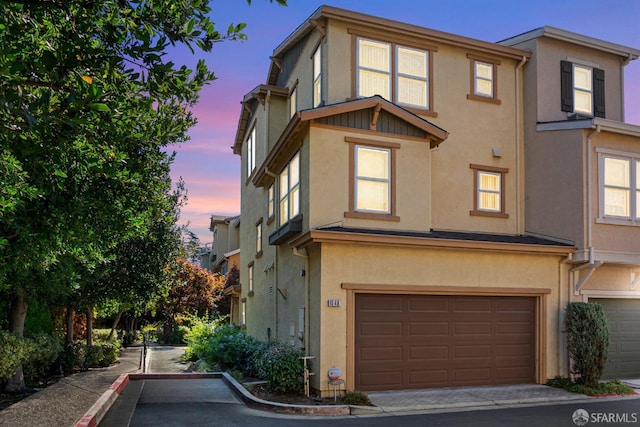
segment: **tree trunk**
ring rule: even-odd
[[[93,335],[93,309],[94,308],[90,307],[86,309],[86,342],[87,346],[92,346],[93,344],[92,333]]]
[[[67,306],[66,315],[66,330],[67,330],[65,343],[69,344],[73,344],[73,338],[74,322],[75,312],[72,308],[68,307]]]
[[[112,325],[112,327],[108,337],[109,340],[113,339],[114,334],[117,326],[120,321],[123,312],[122,308],[118,313],[117,316]]]
[[[21,338],[24,336],[24,325],[28,307],[26,296],[26,292],[24,288],[18,288],[16,294],[12,300],[11,305],[9,321],[9,329],[12,333]],[[5,386],[5,391],[10,392],[18,392],[26,390],[22,365],[20,365],[18,369],[8,381]]]

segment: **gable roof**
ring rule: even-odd
[[[335,117],[355,112],[363,112],[368,119],[369,130],[390,136],[409,136],[413,139],[421,139],[429,143],[431,148],[435,148],[449,136],[447,131],[412,113],[399,106],[392,103],[379,96],[374,96],[297,112],[293,117],[266,158],[262,165],[258,168],[252,181],[258,187],[266,184],[273,176],[273,171],[280,169],[298,147],[300,143],[295,137],[307,128],[313,122],[318,122],[329,117]],[[394,128],[389,126],[383,130],[378,122],[381,112],[387,113],[398,120],[409,125],[409,129],[415,129],[420,132],[411,134],[394,132],[388,132]],[[352,121],[342,127],[354,128]],[[334,127],[342,125],[333,123]],[[408,127],[404,126],[405,132]]]
[[[278,46],[273,50],[272,60],[267,79],[267,83],[272,85],[276,84],[278,74],[280,69],[279,60],[285,52],[315,29],[324,32],[324,20],[329,19],[359,25],[368,26],[375,30],[393,34],[408,36],[415,40],[422,40],[461,47],[516,60],[531,56],[530,52],[505,45],[480,40],[410,24],[330,6],[324,5],[313,12],[311,16],[299,26]]]
[[[634,60],[640,57],[640,50],[633,48],[613,43],[587,36],[549,26],[544,26],[498,42],[500,45],[510,46],[541,37],[545,37],[575,44],[581,46],[620,56],[629,60]]]

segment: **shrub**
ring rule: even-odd
[[[186,343],[185,337],[188,333],[190,329],[189,327],[182,325],[178,325],[173,327],[173,329],[171,333],[169,341],[174,344],[181,344]]]
[[[353,391],[351,392],[347,392],[342,399],[343,403],[348,405],[365,406],[373,406],[367,394],[357,391]]]
[[[54,363],[62,351],[63,347],[61,339],[44,333],[40,333],[32,336],[25,340],[28,350],[26,360],[23,366],[25,379],[28,381],[35,381],[48,375]]]
[[[300,389],[303,373],[303,362],[300,358],[304,355],[300,350],[286,344],[275,342],[269,342],[253,354],[252,361],[256,372],[259,378],[266,380],[274,391],[282,393],[296,391]]]
[[[223,324],[216,327],[214,333],[206,342],[204,358],[210,366],[217,365],[223,370],[233,369],[240,370],[244,370],[256,344],[256,339],[246,335],[244,331],[235,325],[231,324]]]
[[[207,348],[209,340],[215,335],[217,327],[223,324],[223,319],[218,319],[214,321],[208,321],[198,318],[193,318],[191,321],[191,328],[185,335],[184,339],[188,346],[186,350],[186,359],[195,361],[199,359],[203,359],[208,352]]]
[[[576,382],[590,387],[595,386],[602,375],[607,359],[609,344],[609,331],[606,316],[603,308],[600,304],[575,302],[567,304],[565,324],[569,352],[572,359],[572,373],[578,375]]]
[[[75,371],[80,370],[84,370],[86,365],[85,363],[86,355],[86,345],[73,342],[75,343],[65,343],[61,356],[61,366],[64,374],[69,375]]]
[[[107,367],[116,360],[119,354],[119,344],[112,342],[98,343],[92,346],[87,346],[83,343],[76,342],[71,344],[65,344],[61,359],[62,368],[65,374],[70,374],[75,371],[82,370],[86,370],[90,368]]]
[[[6,381],[14,374],[26,357],[27,351],[27,346],[24,340],[8,332],[0,330],[0,383]]]

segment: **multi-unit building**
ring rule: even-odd
[[[240,253],[240,321],[255,338],[285,341],[312,355],[313,387],[328,395],[327,370],[339,366],[347,390],[379,390],[517,383],[542,383],[556,375],[567,375],[569,362],[563,335],[563,309],[569,301],[603,301],[619,333],[613,339],[611,375],[640,374],[640,366],[625,359],[630,351],[640,361],[640,339],[624,332],[629,324],[640,326],[640,243],[640,127],[624,124],[622,67],[640,55],[638,50],[547,27],[495,44],[331,7],[320,7],[274,50],[266,81],[245,95],[233,150],[242,158]]]
[[[209,230],[213,233],[213,241],[210,253],[210,269],[214,274],[218,274],[227,278],[227,285],[224,291],[225,297],[229,298],[229,306],[230,310],[229,317],[230,322],[240,324],[240,293],[241,287],[239,283],[234,283],[233,273],[234,269],[239,270],[240,264],[240,216],[235,216],[229,217],[217,215],[211,215]]]

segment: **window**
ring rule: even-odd
[[[300,154],[298,152],[287,165],[280,174],[279,179],[279,224],[282,225],[286,223],[291,219],[298,215],[300,211]]]
[[[602,155],[600,160],[602,189],[601,213],[606,217],[610,217],[627,220],[634,222],[640,219],[640,159],[614,155]]]
[[[356,97],[366,97],[377,95],[396,103],[423,109],[429,109],[429,82],[428,51],[411,48],[394,44],[358,38],[357,43],[357,82]]]
[[[256,255],[257,257],[261,255],[262,255],[262,217],[256,224]]]
[[[254,264],[252,261],[248,266],[248,295],[250,296],[254,295]]]
[[[356,211],[365,211],[386,213],[390,213],[390,149],[361,146],[356,146],[355,179]]]
[[[247,141],[247,177],[250,177],[254,170],[256,165],[255,139],[256,135],[256,131],[254,126],[251,132],[249,137]]]
[[[572,114],[579,114],[588,116],[605,117],[604,74],[604,70],[599,69],[594,66],[580,64],[567,61],[561,61],[561,109]]]
[[[377,219],[400,220],[395,215],[395,150],[400,148],[400,144],[368,140],[357,138],[346,137],[344,141],[352,143],[350,172],[351,178],[350,201],[350,211],[345,213],[346,217]]]
[[[485,166],[473,165],[470,166],[474,173],[474,208],[470,213],[471,215],[482,216],[492,216],[504,218],[508,218],[508,214],[505,213],[505,175],[508,171],[508,169]]]
[[[291,118],[296,114],[297,110],[297,87],[294,87],[289,96],[289,118]]]
[[[318,46],[312,57],[313,65],[313,108],[320,106],[322,102],[322,96],[321,73],[321,46]]]
[[[272,184],[268,189],[268,218],[269,220],[273,219],[273,218],[275,214],[275,203],[274,205],[275,194],[274,185]]]
[[[497,71],[501,61],[469,54],[466,56],[470,59],[471,69],[471,81],[470,94],[466,97],[470,99],[500,104],[497,95]]]
[[[241,301],[240,314],[240,323],[242,327],[246,327],[246,298],[243,298]]]

